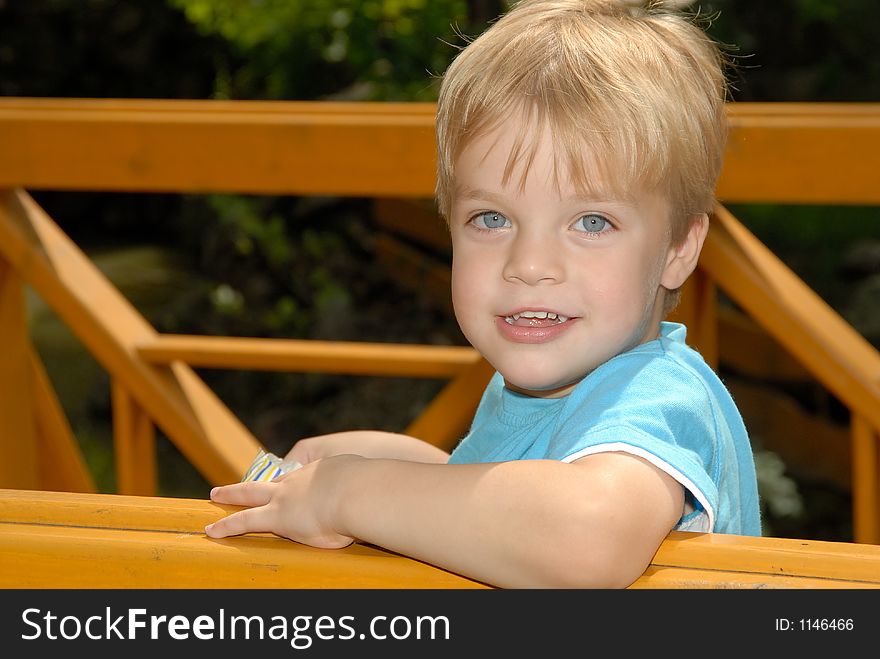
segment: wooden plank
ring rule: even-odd
[[[35,350],[31,347],[29,358],[31,369],[34,399],[34,415],[37,434],[37,453],[41,489],[94,493],[97,489],[91,474],[43,365]]]
[[[356,544],[341,550],[320,550],[272,537],[254,535],[214,541],[202,535],[33,525],[0,525],[0,583],[5,588],[191,588],[386,589],[484,588],[488,586],[371,546]],[[760,588],[859,589],[880,587],[875,581],[807,577],[769,573],[651,565],[630,589]]]
[[[732,121],[739,118],[760,117],[810,117],[839,118],[845,119],[862,117],[873,118],[877,117],[878,103],[852,102],[848,103],[820,102],[738,102],[728,104],[727,109]]]
[[[313,113],[317,106],[322,114],[358,114],[422,116],[434,117],[435,104],[427,102],[360,102],[340,101],[222,100],[93,98],[3,97],[0,107],[3,111],[39,112],[71,112],[98,111],[104,113],[150,114],[163,113],[198,113],[209,112],[238,117],[242,114],[258,117],[276,115],[286,116]],[[835,104],[816,104],[817,108],[837,108]],[[782,104],[767,104],[771,111]]]
[[[0,452],[0,487],[40,488],[37,436],[29,356],[32,350],[28,330],[23,281],[10,262],[0,255],[0,345],[3,355],[0,359],[0,425],[2,442]]]
[[[773,110],[768,103],[753,108],[745,104],[729,105],[730,131],[728,146],[716,194],[725,203],[754,203],[877,204],[880,200],[880,188],[877,184],[876,172],[880,170],[880,104],[827,104],[807,104],[799,109],[797,104],[786,103]]]
[[[238,192],[260,194],[324,194],[381,197],[433,198],[435,174],[434,105],[429,103],[396,104],[366,103],[207,101],[88,99],[12,99],[0,99],[0,187],[20,186],[35,189],[81,189],[168,192]],[[880,186],[876,185],[875,172],[880,170],[880,104],[759,104],[737,103],[728,106],[732,131],[717,194],[724,202],[877,204],[880,200]]]
[[[747,573],[775,574],[820,579],[834,579],[880,586],[880,549],[877,545],[799,539],[673,532],[661,546],[650,563],[655,567],[668,566],[707,570],[717,569]]]
[[[275,538],[254,536],[214,541],[201,534],[173,534],[158,532],[0,524],[0,583],[5,588],[414,588],[477,588],[481,585],[436,568],[370,547],[358,545],[338,550],[319,550]]]
[[[635,589],[721,589],[726,590],[767,589],[872,589],[880,587],[874,583],[856,582],[848,580],[804,577],[781,574],[753,573],[729,570],[684,568],[673,566],[659,566],[650,565],[646,571],[630,588]]]
[[[189,367],[178,363],[165,368],[152,367],[138,357],[133,345],[151,342],[158,334],[25,192],[15,191],[0,195],[0,252],[67,325],[103,367],[119,380],[192,464],[212,483],[220,484],[239,480],[261,445]]]
[[[45,525],[65,525],[91,528],[122,529],[142,531],[160,531],[172,533],[199,533],[208,524],[239,508],[196,499],[110,494],[95,494],[34,490],[0,489],[0,522]]]
[[[168,364],[174,361],[180,361],[196,367],[302,372],[339,373],[357,375],[438,378],[451,378],[474,363],[480,356],[471,348],[467,347],[300,340],[179,335],[163,334],[137,347],[138,354],[145,360],[154,364]]]
[[[318,550],[262,533],[214,541],[203,535],[203,526],[238,508],[202,500],[10,490],[0,490],[0,586],[10,588],[94,587],[185,588],[481,588],[483,584],[372,546],[357,544],[341,550]],[[673,532],[663,543],[645,573],[631,588],[880,588],[880,547],[850,543]]]
[[[456,588],[484,588],[482,584],[420,562],[370,546],[357,544],[341,550],[319,550],[265,534],[220,540],[206,538],[203,527],[236,508],[198,500],[113,495],[69,496],[52,493],[0,491],[0,586],[7,588]]]
[[[335,104],[328,110],[320,102],[277,105],[273,111],[255,111],[253,103],[240,106],[230,101],[217,108],[212,101],[175,103],[167,100],[167,109],[159,109],[157,102],[102,105],[84,101],[58,106],[30,101],[27,107],[0,104],[0,186],[19,186],[35,189],[89,189],[165,192],[201,192],[218,191],[269,194],[296,194],[372,196],[418,196],[432,193],[434,182],[433,112],[390,111],[376,103],[365,111],[361,104]]]

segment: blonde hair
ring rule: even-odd
[[[441,213],[448,221],[454,192],[455,158],[472,139],[487,133],[512,116],[520,117],[521,134],[510,155],[504,180],[521,164],[524,177],[537,147],[536,130],[549,129],[572,183],[588,193],[614,193],[624,196],[635,186],[665,194],[672,205],[671,239],[676,244],[684,238],[694,215],[711,212],[726,140],[724,60],[718,47],[692,19],[653,0],[639,7],[622,0],[522,0],[459,53],[444,75],[439,94],[436,127],[438,154],[437,203]]]

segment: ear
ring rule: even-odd
[[[708,230],[709,225],[708,214],[692,215],[688,231],[684,239],[678,245],[671,245],[667,257],[666,265],[660,282],[662,286],[669,290],[675,290],[681,287],[696,267]]]

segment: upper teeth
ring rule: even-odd
[[[521,318],[532,318],[557,320],[560,322],[565,322],[569,319],[566,316],[552,312],[540,311],[525,311],[515,314],[506,318],[509,322],[514,322]]]

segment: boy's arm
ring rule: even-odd
[[[501,587],[621,587],[629,585],[644,571],[656,550],[682,514],[684,489],[675,480],[644,460],[618,452],[588,456],[570,464],[549,460],[516,461],[485,464],[443,465],[343,456],[321,460],[274,483],[249,483],[217,489],[211,496],[217,502],[259,507],[235,513],[206,529],[211,537],[220,537],[252,531],[271,531],[314,546],[340,547],[356,538]]]
[[[352,454],[370,458],[388,458],[418,462],[445,463],[449,458],[449,453],[420,439],[396,433],[368,430],[370,431],[348,431],[305,438],[297,441],[285,457],[306,464],[320,459],[343,454]]]

